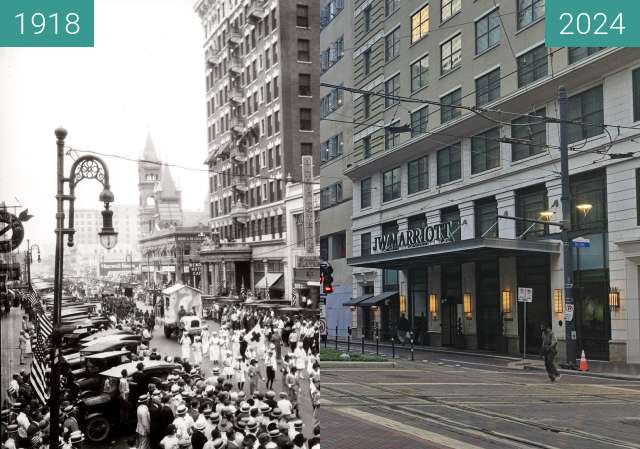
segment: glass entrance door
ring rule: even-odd
[[[610,313],[608,305],[608,270],[590,270],[575,272],[574,285],[574,292],[576,308],[577,357],[584,350],[587,358],[592,359],[608,360],[609,356],[610,324]]]
[[[539,354],[542,340],[540,324],[551,324],[550,287],[550,278],[549,257],[545,255],[527,255],[517,257],[517,281],[518,287],[527,287],[533,289],[533,299],[531,303],[527,303],[527,318],[526,322],[527,344],[527,354]],[[524,345],[525,324],[524,319],[524,303],[518,302],[518,333],[520,341],[519,345],[521,353]]]
[[[477,306],[476,304],[478,345],[479,349],[490,350],[497,350],[497,339],[500,333],[500,295],[499,282],[498,259],[477,261],[476,264]]]
[[[457,264],[442,265],[442,285],[441,308],[442,342],[442,346],[454,346],[456,342],[457,316],[457,305],[461,303],[462,299],[461,288],[461,266]]]

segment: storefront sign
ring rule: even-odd
[[[426,227],[402,231],[392,234],[388,234],[376,237],[373,241],[372,248],[372,252],[383,252],[394,251],[416,247],[427,246],[453,240],[455,231],[457,231],[460,224],[460,220],[453,220],[446,223],[424,226]]]
[[[294,282],[318,281],[320,275],[319,272],[319,267],[313,268],[299,268],[295,267],[294,270]],[[303,288],[308,288],[305,283]]]
[[[318,268],[320,264],[319,256],[296,256],[296,267],[301,268]]]

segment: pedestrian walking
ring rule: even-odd
[[[119,417],[121,425],[125,426],[128,420],[129,400],[129,395],[130,391],[129,384],[127,377],[128,374],[126,368],[121,371],[121,377],[118,384],[118,390],[120,406],[120,413]]]
[[[189,360],[191,356],[191,340],[188,334],[187,333],[183,333],[183,334],[180,341],[182,358],[184,360]]]
[[[545,368],[552,383],[561,377],[555,365],[555,358],[557,354],[557,340],[550,326],[544,324],[540,326],[542,334],[541,354],[545,362]]]
[[[209,359],[215,366],[219,365],[220,361],[220,340],[217,332],[213,332],[209,340]]]
[[[196,336],[193,343],[192,348],[194,363],[199,366],[202,362],[202,345],[201,338],[200,336]]]
[[[151,418],[149,409],[147,403],[150,397],[146,394],[144,394],[139,397],[138,402],[139,404],[137,408],[137,421],[136,432],[138,436],[138,449],[150,449]]]

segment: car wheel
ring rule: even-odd
[[[97,443],[104,441],[109,435],[111,426],[107,418],[103,416],[97,416],[90,419],[86,426],[86,435],[88,439],[92,442]]]

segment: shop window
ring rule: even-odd
[[[575,125],[571,124],[567,125],[568,142],[572,143],[593,137],[603,133],[603,129],[600,125],[604,122],[603,99],[603,89],[601,85],[571,97],[568,99],[568,120],[587,123],[584,125]]]
[[[492,196],[491,198],[479,200],[475,202],[475,214],[476,238],[486,237],[487,238],[498,238],[498,226],[496,225],[498,212],[497,200]]]
[[[471,147],[472,165],[471,170],[473,175],[490,169],[496,168],[500,166],[500,144],[498,140],[500,137],[500,132],[498,127],[490,130],[473,137],[471,141]]]
[[[527,158],[534,155],[546,152],[546,122],[542,119],[530,116],[525,116],[511,121],[511,135],[512,139],[516,139],[524,141],[528,141],[531,143],[512,143],[512,160],[516,161]],[[545,108],[533,112],[532,116],[545,116]]]
[[[603,232],[607,230],[606,185],[606,177],[604,171],[600,170],[596,170],[571,177],[570,182],[572,201],[572,230],[580,231]],[[578,210],[576,206],[580,204],[591,204],[591,210],[586,214]]]

